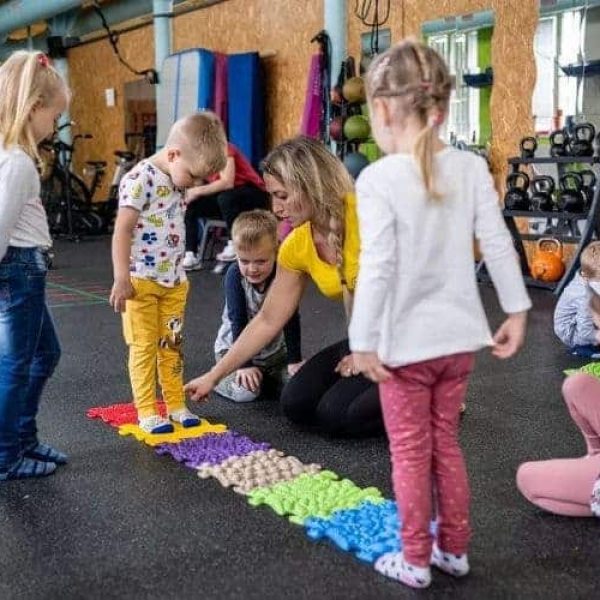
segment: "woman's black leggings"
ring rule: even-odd
[[[342,436],[357,436],[378,434],[384,431],[383,421],[379,398],[378,386],[361,375],[345,378],[334,371],[339,361],[350,352],[347,339],[319,351],[291,378],[282,391],[281,400],[283,412],[293,423],[318,426],[325,433]]]
[[[185,216],[186,238],[186,251],[196,252],[198,244],[199,229],[198,218],[209,218],[225,220],[229,233],[235,219],[243,212],[259,208],[269,209],[270,205],[269,195],[264,191],[250,184],[246,184],[215,194],[200,197],[188,204]]]

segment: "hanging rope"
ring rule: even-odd
[[[371,31],[370,45],[371,53],[374,55],[379,53],[379,29],[388,21],[390,14],[390,10],[391,0],[356,0],[355,5],[354,14],[365,26],[370,27]]]
[[[120,62],[122,64],[131,72],[137,75],[147,78],[149,82],[153,84],[158,83],[158,75],[155,69],[148,69],[139,71],[134,68],[121,56],[118,45],[119,41],[119,34],[111,29],[107,21],[99,3],[98,0],[94,0],[92,6],[100,19],[103,27],[106,30],[108,38],[113,50]]]

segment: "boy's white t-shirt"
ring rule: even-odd
[[[477,350],[493,342],[477,286],[474,258],[474,238],[477,239],[503,309],[507,313],[522,312],[531,307],[511,237],[504,222],[492,178],[484,160],[473,153],[447,148],[435,155],[434,174],[437,190],[444,195],[440,202],[427,197],[417,161],[409,154],[389,155],[364,169],[357,182],[358,210],[361,241],[360,266],[349,333],[350,346],[353,351],[376,352],[384,364],[395,367],[458,353]]]
[[[171,178],[147,160],[143,160],[130,171],[122,180],[119,191],[119,207],[131,207],[139,212],[138,222],[133,235],[130,262],[130,272],[132,276],[153,281],[165,287],[173,287],[187,279],[182,263],[185,250],[185,232],[184,219],[185,205],[182,191],[174,187]]]
[[[17,147],[6,149],[0,145],[0,260],[5,256],[8,246],[49,248],[52,244],[45,210],[42,204],[40,196],[40,178],[34,162],[21,148]]]

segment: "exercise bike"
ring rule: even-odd
[[[71,165],[76,142],[82,139],[92,139],[91,134],[79,134],[73,137],[73,142],[69,144],[55,136],[51,141],[42,145],[42,150],[50,154],[50,168],[44,175],[41,188],[41,199],[46,211],[50,232],[54,236],[66,236],[70,239],[77,241],[83,235],[95,235],[101,233],[104,225],[102,217],[92,207],[92,196],[84,181],[72,171]],[[65,123],[57,131],[63,128],[73,123]]]
[[[109,189],[107,200],[92,203],[92,209],[102,220],[102,233],[108,233],[112,231],[114,221],[118,208],[118,202],[119,184],[124,175],[135,166],[137,159],[135,153],[128,151],[118,150],[113,153],[117,159],[115,163],[115,169]],[[104,161],[86,161],[86,166],[83,173],[93,179],[90,187],[91,197],[93,198],[94,193],[101,183],[106,173],[107,163]]]

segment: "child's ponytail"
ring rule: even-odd
[[[424,185],[429,196],[433,199],[440,200],[442,196],[435,187],[434,172],[434,160],[435,144],[438,137],[437,128],[432,124],[428,122],[418,136],[414,146],[414,155],[421,172]]]

